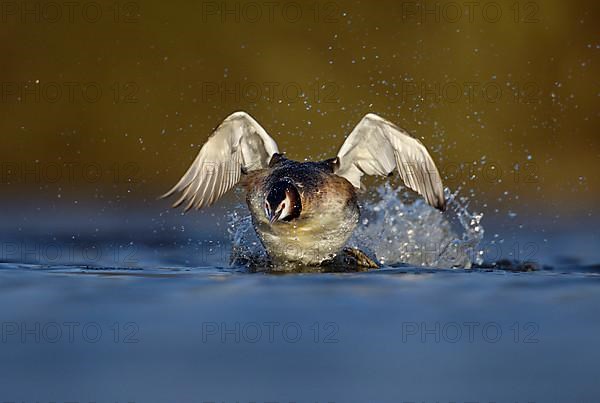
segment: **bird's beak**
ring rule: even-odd
[[[281,214],[282,210],[280,208],[280,210],[269,216],[269,220],[270,224],[272,224],[276,221],[277,221]]]

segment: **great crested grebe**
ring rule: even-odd
[[[446,206],[441,177],[429,153],[421,142],[390,122],[374,114],[367,114],[350,133],[335,158],[317,162],[299,162],[291,160],[280,154],[276,143],[252,117],[244,112],[236,112],[227,117],[213,132],[186,173],[172,189],[162,197],[167,197],[178,192],[182,193],[173,208],[186,203],[186,211],[192,208],[199,209],[212,204],[239,182],[244,185],[255,230],[273,264],[296,263],[311,266],[325,264],[344,254],[353,256],[360,266],[377,267],[375,263],[359,250],[343,248],[359,221],[359,209],[357,201],[357,190],[361,189],[361,178],[364,174],[389,176],[396,168],[405,185],[423,196],[429,204],[443,211]]]

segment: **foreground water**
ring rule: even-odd
[[[206,268],[170,269],[165,268],[97,269],[86,267],[1,264],[0,268],[2,333],[0,383],[3,401],[20,402],[128,402],[291,402],[362,402],[366,401],[427,402],[597,402],[600,397],[598,377],[600,323],[596,312],[600,302],[600,267],[588,267],[581,270],[518,273],[472,270],[431,270],[407,267],[360,274],[304,274],[282,275],[248,274],[229,269]]]
[[[558,228],[556,232],[528,230],[521,238],[491,237],[496,243],[480,244],[476,234],[482,231],[476,214],[457,209],[458,224],[446,223],[418,203],[394,211],[384,193],[366,212],[386,211],[388,215],[367,215],[353,241],[375,251],[384,267],[368,273],[326,274],[249,274],[244,267],[229,267],[232,245],[227,234],[229,224],[214,217],[227,217],[228,210],[184,217],[163,211],[115,218],[102,211],[65,215],[41,211],[27,215],[7,214],[0,236],[0,332],[0,400],[6,402],[350,402],[380,401],[399,402],[598,402],[599,337],[600,269],[597,246],[598,234],[580,226],[574,231]],[[427,239],[443,244],[461,245],[450,255],[447,248],[427,248]],[[525,245],[535,245],[535,254],[524,260]],[[505,253],[490,253],[489,245],[503,246]],[[409,263],[390,266],[392,257]],[[400,229],[414,226],[413,235]]]

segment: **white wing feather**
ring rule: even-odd
[[[345,178],[357,188],[361,188],[361,178],[363,174],[388,176],[396,167],[405,185],[422,195],[429,204],[444,211],[446,205],[442,181],[436,166],[424,145],[418,140],[410,136],[407,132],[377,115],[371,113],[366,115],[352,131],[345,141],[338,153],[339,166],[335,173]]]
[[[193,207],[197,209],[210,205],[238,183],[242,173],[259,169],[266,168],[273,154],[278,152],[277,144],[257,122],[251,116],[244,112],[236,112],[227,117],[214,131],[199,152],[195,160],[177,184],[162,197],[168,197],[177,192],[182,192],[181,196],[172,206],[176,207],[186,202],[186,211]]]

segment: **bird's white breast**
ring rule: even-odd
[[[342,198],[330,197],[321,201],[311,212],[303,212],[299,218],[290,222],[278,221],[271,225],[262,210],[260,196],[249,197],[249,206],[252,212],[254,226],[257,233],[274,263],[293,262],[309,265],[317,265],[326,260],[331,258],[342,249],[358,223],[359,211],[355,203],[349,203]]]

